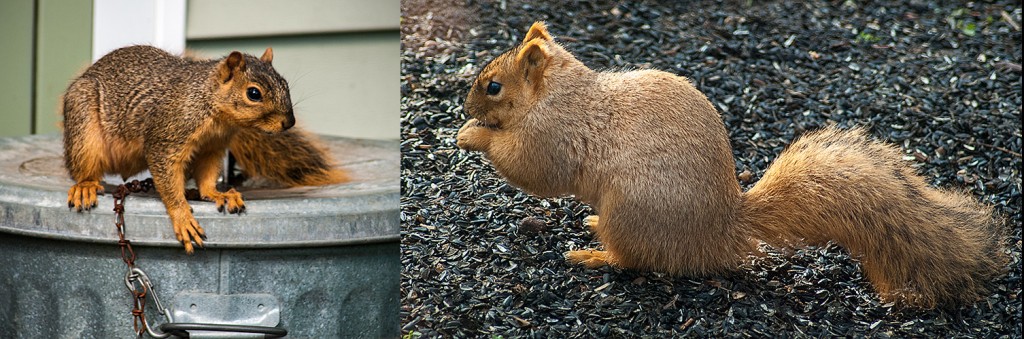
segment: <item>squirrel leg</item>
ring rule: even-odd
[[[589,268],[596,268],[607,265],[622,268],[634,268],[633,262],[623,259],[628,259],[621,250],[621,244],[607,241],[616,239],[614,234],[607,234],[614,229],[614,224],[609,224],[621,219],[621,216],[613,214],[614,207],[603,205],[599,208],[602,216],[594,215],[587,216],[584,220],[584,222],[601,242],[604,246],[604,251],[594,250],[578,250],[570,251],[565,254],[565,258],[571,263],[576,264],[581,264]]]
[[[64,119],[64,133],[63,138],[65,151],[64,155],[66,167],[75,183],[68,191],[68,206],[75,209],[79,212],[93,208],[97,203],[97,194],[103,191],[100,181],[104,172],[104,164],[106,144],[103,139],[103,132],[99,120],[99,107],[97,103],[97,89],[92,81],[80,80],[72,84],[63,99]]]
[[[168,158],[155,154],[149,157],[150,170],[153,175],[154,184],[164,204],[173,227],[178,241],[182,243],[188,255],[193,253],[193,243],[202,248],[205,237],[205,232],[195,219],[192,213],[191,208],[185,198],[185,175],[184,160]],[[185,154],[182,152],[168,152],[168,154]]]
[[[608,251],[588,250],[575,250],[570,251],[565,254],[566,259],[571,263],[576,264],[581,264],[589,268],[598,268],[606,265],[613,266],[617,265],[618,261],[612,253]],[[583,222],[590,230],[600,238],[601,231],[600,222],[601,218],[597,215],[591,215],[584,218]]]
[[[217,206],[217,210],[221,212],[234,213],[242,213],[246,209],[241,194],[232,188],[225,192],[221,192],[216,189],[216,182],[221,170],[221,160],[224,154],[223,149],[202,154],[197,157],[193,177],[195,178],[201,197],[205,200],[215,202]]]
[[[493,130],[483,126],[477,119],[470,119],[459,130],[456,138],[458,147],[466,150],[486,152],[490,147],[490,143],[492,136]]]
[[[589,268],[598,268],[607,265],[614,266],[617,264],[617,260],[608,251],[586,250],[574,250],[566,253],[565,256],[568,261],[574,264],[581,264]]]

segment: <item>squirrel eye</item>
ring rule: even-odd
[[[499,82],[491,81],[488,85],[486,91],[487,95],[497,95],[500,91],[502,86]]]
[[[255,87],[249,87],[246,92],[246,94],[249,100],[253,101],[257,101],[257,102],[262,100],[262,95],[259,89]]]

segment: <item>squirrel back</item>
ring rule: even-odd
[[[175,56],[155,47],[138,45],[121,48],[109,53],[95,62],[76,81],[94,82],[102,96],[100,117],[107,132],[119,137],[130,139],[145,131],[168,131],[160,126],[199,125],[210,118],[232,127],[256,128],[271,134],[291,127],[295,122],[288,84],[271,65],[272,53],[269,48],[261,59],[251,55],[234,52],[224,58],[208,60]],[[259,100],[247,100],[250,95]]]
[[[543,23],[535,23],[520,45],[496,58],[482,70],[466,97],[465,110],[473,118],[459,130],[458,147],[483,152],[500,174],[529,193],[544,196],[573,194],[596,209],[599,215],[585,220],[606,249],[568,252],[567,259],[593,267],[605,264],[685,275],[715,274],[735,269],[746,255],[756,251],[756,238],[777,245],[839,243],[863,261],[865,274],[883,298],[927,307],[975,300],[1002,263],[999,228],[989,209],[966,195],[932,189],[905,164],[892,147],[867,139],[861,130],[841,131],[831,127],[804,137],[787,149],[750,192],[741,193],[726,129],[712,103],[685,78],[661,71],[596,72],[586,67],[550,37]],[[963,249],[962,255],[952,256],[939,252],[948,249]]]

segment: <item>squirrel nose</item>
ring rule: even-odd
[[[294,115],[289,112],[289,114],[287,114],[287,116],[286,120],[281,123],[282,127],[282,130],[286,130],[294,126],[295,124],[295,120]]]

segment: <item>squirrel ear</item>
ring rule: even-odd
[[[553,39],[548,32],[545,22],[541,21],[538,21],[533,23],[525,37],[523,43],[539,38],[543,40],[550,41]]]
[[[271,47],[268,47],[260,58],[260,60],[269,64],[272,63],[273,57],[273,51]]]
[[[526,43],[519,52],[516,58],[516,62],[525,68],[525,75],[528,81],[532,82],[536,82],[543,78],[543,74],[549,63],[550,55],[548,48],[545,44],[545,40],[533,40]]]
[[[237,51],[234,51],[222,61],[219,70],[220,79],[223,84],[229,81],[233,78],[234,72],[244,69],[245,65],[245,60],[241,53]]]

